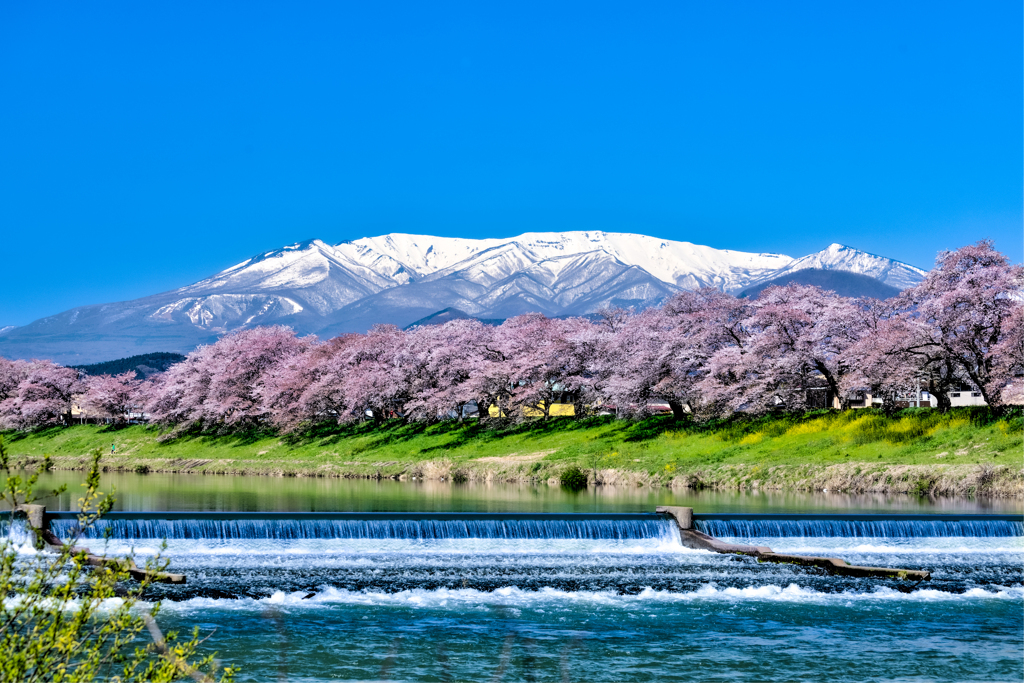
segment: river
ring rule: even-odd
[[[578,512],[653,512],[657,505],[681,505],[705,512],[823,512],[862,511],[918,513],[1024,513],[1024,501],[1018,499],[933,498],[880,494],[855,495],[823,492],[806,493],[693,491],[685,489],[599,486],[575,494],[557,486],[495,483],[452,484],[448,482],[222,475],[103,473],[101,481],[104,492],[114,492],[117,510],[194,511],[379,511]],[[57,498],[41,500],[52,510],[73,510],[80,495],[84,472],[57,471],[41,475],[37,491],[67,486],[68,491]]]
[[[219,531],[172,530],[166,551],[172,570],[188,574],[187,585],[157,587],[151,597],[166,599],[159,620],[168,629],[199,626],[222,660],[242,666],[241,681],[405,680],[668,681],[796,680],[999,681],[1024,680],[1024,537],[1017,531],[946,533],[930,522],[873,532],[876,536],[811,526],[796,532],[753,526],[743,533],[784,535],[725,537],[786,552],[836,555],[856,564],[928,569],[932,580],[911,588],[892,581],[828,576],[816,570],[685,549],[671,521],[642,522],[603,522],[595,526],[507,524],[482,533],[454,525],[354,527],[334,524],[336,531],[273,531],[273,523]],[[933,500],[893,496],[847,496],[836,494],[739,494],[598,488],[574,494],[556,487],[314,479],[110,474],[103,485],[118,490],[118,510],[323,511],[651,512],[656,505],[689,505],[702,512],[1021,512],[1021,501]],[[108,552],[156,553],[159,540],[125,527],[108,541]],[[47,474],[42,484],[78,483],[81,473]],[[48,504],[68,510],[76,496],[66,494]],[[719,527],[719,533],[741,533],[741,527]]]

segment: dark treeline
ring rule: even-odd
[[[170,366],[185,359],[184,355],[171,352],[154,352],[103,362],[91,364],[70,366],[83,372],[88,375],[115,375],[133,371],[141,375],[148,375],[167,370]]]

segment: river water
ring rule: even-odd
[[[709,681],[758,680],[1019,681],[1024,679],[1024,542],[1019,526],[983,529],[935,525],[852,528],[740,526],[717,528],[717,533],[747,534],[726,539],[771,546],[775,551],[840,556],[851,563],[931,570],[932,580],[910,588],[893,581],[830,577],[816,570],[685,549],[669,520],[540,525],[512,522],[485,528],[381,522],[377,526],[289,527],[286,533],[271,522],[232,527],[163,527],[160,533],[129,526],[113,527],[108,552],[156,553],[159,535],[167,536],[172,570],[188,574],[186,586],[155,588],[152,597],[165,599],[160,618],[165,629],[201,627],[221,659],[243,667],[238,680],[583,681]],[[785,511],[1020,512],[1020,501],[924,500],[905,497],[814,495],[749,495],[601,489],[574,494],[546,486],[453,486],[445,484],[164,475],[117,475],[105,480],[119,491],[119,509],[152,510],[650,512],[659,504],[691,505],[699,511]],[[53,473],[46,483],[78,480],[74,473]],[[73,504],[67,495],[50,506]]]
[[[1024,513],[1024,501],[1017,499],[926,498],[901,495],[870,494],[852,495],[823,492],[807,493],[746,493],[673,490],[665,488],[595,487],[575,494],[557,486],[539,485],[470,483],[458,485],[442,482],[288,477],[106,473],[101,478],[104,492],[115,492],[116,510],[199,511],[375,511],[576,512],[653,512],[657,505],[683,505],[705,512],[841,512],[845,511],[923,513]],[[82,472],[58,471],[42,475],[36,490],[42,491],[66,484],[68,491],[57,498],[41,500],[52,510],[72,510],[81,493]]]

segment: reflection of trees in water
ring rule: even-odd
[[[473,481],[458,485],[437,481],[409,482],[244,476],[104,473],[101,480],[104,490],[118,490],[118,508],[132,510],[214,510],[335,511],[342,500],[350,510],[386,508],[391,511],[564,511],[640,512],[653,510],[656,505],[685,505],[705,512],[734,511],[767,512],[851,509],[905,510],[935,507],[928,499],[881,493],[846,494],[815,492],[740,492],[601,485],[579,493],[566,492],[558,485],[531,485]],[[51,510],[68,510],[76,503],[81,474],[73,471],[58,471],[42,474],[38,485],[53,488],[67,483],[70,490],[59,497],[39,500]],[[961,498],[941,500],[944,511],[1016,511],[1012,503],[986,502]]]

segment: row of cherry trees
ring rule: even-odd
[[[186,360],[149,380],[140,382],[133,373],[89,377],[47,361],[0,361],[0,426],[22,429],[64,422],[73,400],[90,412],[119,418],[142,409],[160,424],[207,429],[239,429],[268,424],[290,431],[316,423],[397,417],[423,421],[458,419],[484,405],[512,418],[549,413],[556,403],[572,403],[578,416],[611,407],[621,416],[642,416],[656,404],[668,404],[675,414],[726,415],[739,411],[802,410],[825,403],[825,396],[846,397],[865,390],[894,406],[896,398],[921,384],[947,408],[949,392],[965,385],[979,392],[993,408],[1022,398],[1020,373],[1024,365],[1024,272],[985,241],[941,255],[923,283],[887,301],[845,298],[810,286],[769,287],[755,300],[740,299],[710,288],[679,294],[663,306],[638,312],[604,311],[600,320],[547,318],[536,314],[515,317],[496,327],[465,319],[405,331],[387,325],[325,341],[296,335],[287,327],[262,327],[230,334],[189,354]]]

